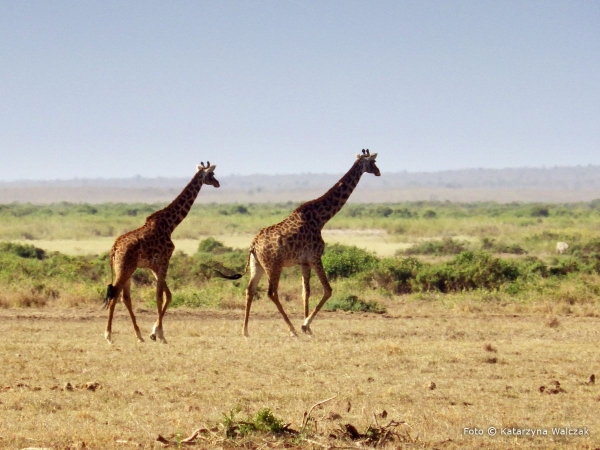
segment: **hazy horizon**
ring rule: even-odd
[[[362,147],[377,153],[381,173],[428,173],[453,170],[600,165],[600,3],[583,1],[492,2],[469,0],[458,2],[412,1],[331,1],[189,2],[0,2],[0,51],[4,58],[0,70],[0,181],[148,177],[188,177],[201,160],[217,164],[220,176],[258,174],[345,173]]]
[[[487,168],[480,167],[449,169],[427,171],[425,170],[421,171],[401,170],[394,172],[382,173],[382,176],[411,175],[425,175],[448,174],[466,172],[491,172],[514,171],[574,170],[587,168],[600,170],[600,164],[578,164],[580,165],[562,166],[541,166],[535,167],[531,166],[515,167]],[[148,181],[157,180],[179,180],[191,178],[193,173],[174,176],[145,176],[138,174],[133,174],[129,176],[115,177],[111,178],[102,176],[92,177],[53,178],[41,179],[36,179],[26,178],[10,180],[0,180],[0,184],[55,183],[85,181],[102,181],[121,180],[125,181],[134,180],[144,180]],[[345,172],[308,172],[286,173],[249,173],[245,174],[239,173],[230,173],[221,175],[226,178],[244,178],[260,176],[275,177],[321,176],[334,177],[343,175]],[[217,168],[215,173],[220,172]]]

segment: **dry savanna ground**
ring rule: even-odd
[[[600,448],[600,385],[590,382],[590,375],[600,373],[598,317],[549,315],[543,308],[508,309],[475,307],[467,301],[453,306],[421,300],[389,302],[387,315],[321,312],[313,324],[314,337],[288,338],[286,327],[270,302],[261,299],[254,307],[250,323],[250,339],[240,336],[242,311],[172,309],[165,318],[165,331],[169,344],[137,343],[124,308],[119,304],[113,329],[115,345],[108,345],[104,339],[105,313],[96,307],[0,310],[0,359],[0,448],[161,448],[166,445],[156,440],[159,435],[175,447],[199,428],[208,429],[188,446],[200,448],[356,448],[359,444],[339,432],[349,423],[361,434],[370,427],[398,422],[384,448]],[[225,415],[237,409],[240,420],[267,407],[293,429],[300,431],[304,413],[320,401],[336,397],[310,411],[310,420],[302,436],[257,435],[243,441],[227,440],[222,428]],[[145,336],[150,332],[155,312],[138,308],[137,315]],[[289,301],[284,304],[299,327],[301,315],[299,301]],[[580,429],[584,436],[552,435],[552,428]],[[545,436],[507,436],[526,428],[547,431]],[[496,427],[497,436],[488,436],[489,427]]]

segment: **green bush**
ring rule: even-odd
[[[543,206],[534,206],[531,211],[531,217],[549,217],[550,213],[548,208]]]
[[[400,208],[394,211],[394,215],[401,218],[411,218],[418,217],[418,215],[416,212],[412,212],[412,211],[405,207],[404,208]]]
[[[333,280],[342,277],[349,277],[355,274],[366,271],[372,268],[376,265],[378,260],[374,255],[367,251],[354,246],[347,246],[339,244],[328,245],[322,258],[323,265],[328,278]]]
[[[418,273],[413,284],[415,289],[423,291],[457,292],[476,289],[496,290],[506,284],[516,280],[520,275],[518,264],[513,260],[495,258],[485,252],[470,252],[466,251],[456,256],[453,260],[440,264],[424,266],[422,270]]]
[[[584,270],[584,265],[579,261],[575,258],[571,256],[566,256],[568,257],[555,258],[553,265],[549,267],[548,272],[550,275],[557,276],[564,276],[572,273],[576,273]]]
[[[365,301],[360,299],[355,295],[347,295],[335,296],[328,300],[324,306],[324,309],[331,311],[335,311],[340,310],[344,311],[361,312],[384,313],[386,312],[386,308],[375,301]]]
[[[495,253],[503,253],[521,255],[528,253],[522,247],[517,244],[504,244],[495,242],[495,239],[485,237],[482,241],[482,250],[484,250]]]
[[[539,276],[544,277],[548,276],[548,268],[546,264],[537,257],[526,257],[520,261],[519,264],[521,275],[524,277]]]
[[[8,253],[9,254],[13,254],[22,258],[31,259],[36,259],[41,260],[45,258],[46,254],[44,250],[28,244],[22,244],[7,242],[2,242],[0,245],[0,252]]]
[[[577,271],[581,270],[589,273],[593,272],[600,273],[600,239],[596,238],[583,243],[574,242],[570,247],[568,252],[579,262],[580,266]],[[566,264],[563,260],[561,264],[564,266]],[[564,267],[563,267],[562,272],[564,272]]]
[[[197,251],[203,253],[218,253],[216,254],[232,251],[232,249],[227,247],[221,242],[217,240],[212,237],[209,237],[204,239],[199,243]]]
[[[413,281],[425,264],[413,257],[408,258],[392,259],[384,259],[380,261],[376,268],[371,271],[368,275],[379,286],[398,294],[404,294],[413,292]]]
[[[394,212],[393,209],[388,206],[379,205],[375,210],[375,214],[380,217],[387,217],[391,215]]]
[[[243,271],[247,260],[247,250],[233,249],[225,246],[220,242],[211,237],[200,242],[198,252],[192,257],[188,257],[182,254],[176,259],[175,254],[171,260],[169,271],[174,278],[182,278],[187,280],[189,276],[197,279],[198,282],[207,280],[211,278],[215,275],[214,269],[218,270],[224,273],[233,273]]]
[[[569,251],[572,255],[582,258],[597,258],[600,253],[600,239],[595,238],[583,243],[579,242],[574,242],[570,244]]]
[[[219,214],[226,215],[234,215],[238,214],[243,215],[249,215],[250,213],[247,207],[242,205],[233,205],[226,209],[221,209],[219,210]]]
[[[277,434],[283,431],[285,426],[284,422],[273,414],[269,408],[265,408],[258,412],[254,417],[253,423],[256,430],[261,431],[273,433]]]
[[[452,238],[445,238],[441,240],[432,240],[424,242],[423,243],[414,245],[403,252],[406,255],[434,255],[438,256],[445,255],[451,255],[458,254],[466,250],[466,243],[453,240]]]
[[[236,438],[243,437],[256,432],[279,434],[286,431],[286,426],[282,420],[275,416],[269,408],[264,408],[253,416],[249,416],[244,420],[237,420],[236,416],[240,409],[239,407],[235,407],[227,414],[223,414],[223,424],[226,436],[231,439]]]

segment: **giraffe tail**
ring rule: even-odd
[[[214,268],[211,269],[217,274],[215,275],[219,276],[219,277],[231,280],[236,280],[242,278],[247,272],[249,267],[250,257],[254,252],[254,247],[252,246],[249,251],[248,254],[246,263],[244,271],[241,273],[231,275],[227,275],[218,270]]]
[[[107,289],[106,296],[104,300],[104,309],[108,308],[110,301],[115,295],[115,289],[112,283],[114,280],[114,245],[111,249],[109,257],[110,262],[111,276],[111,284],[107,284]]]
[[[242,278],[242,276],[246,273],[235,274],[231,275],[227,275],[218,270],[213,268],[212,270],[216,273],[219,277],[231,280],[236,280]]]
[[[112,284],[107,284],[107,289],[106,296],[104,300],[104,309],[107,309],[111,300],[114,298],[116,290]]]

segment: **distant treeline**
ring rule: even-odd
[[[600,166],[595,165],[587,166],[539,168],[473,169],[453,170],[434,172],[386,172],[383,166],[381,180],[365,176],[360,185],[380,187],[382,183],[388,188],[401,189],[413,188],[500,189],[544,189],[563,190],[600,189]],[[343,174],[316,174],[307,173],[287,175],[231,175],[218,177],[229,189],[244,190],[252,189],[256,191],[302,188],[302,189],[327,188],[340,178]],[[109,179],[105,178],[60,180],[27,180],[7,182],[0,182],[0,188],[18,188],[43,186],[52,187],[105,187],[181,189],[188,182],[190,178],[147,178],[137,176],[124,179]]]

